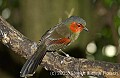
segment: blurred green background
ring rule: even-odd
[[[55,25],[61,20],[62,20],[66,19],[69,15],[74,15],[82,17],[87,23],[87,28],[90,29],[88,33],[84,31],[80,34],[79,39],[65,50],[63,50],[71,56],[78,58],[86,58],[92,60],[97,60],[111,62],[120,62],[120,53],[119,55],[120,47],[120,38],[119,40],[120,32],[120,0],[0,0],[0,15],[2,16],[12,25],[18,30],[26,36],[32,40],[36,41],[37,43],[40,38],[47,30]],[[8,48],[1,43],[0,44],[0,78],[20,78],[19,73],[21,69],[23,64],[25,63],[25,59],[16,54]],[[31,78],[61,78],[64,76],[52,76],[50,75],[50,71],[46,71],[46,70],[39,67],[36,74],[32,77]]]

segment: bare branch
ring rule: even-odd
[[[28,38],[23,35],[12,26],[8,23],[1,17],[0,18],[0,42],[1,40],[3,44],[4,44],[15,52],[26,58],[30,57],[35,51],[37,48],[37,43],[28,39]]]
[[[79,76],[91,75],[96,76],[101,76],[99,77],[102,78],[104,77],[100,77],[103,76],[107,78],[118,78],[120,75],[120,64],[114,64],[106,62],[100,61],[93,61],[93,60],[91,61],[87,59],[80,59],[82,58],[78,59],[73,57],[66,57],[62,56],[57,53],[50,53],[48,54],[47,52],[47,54],[43,60],[42,65],[49,70],[55,71],[56,72],[63,73],[63,75],[67,75],[65,74],[69,75],[69,73],[72,77],[77,78],[79,78]]]
[[[65,14],[69,17],[72,16],[74,12],[74,8],[72,8],[70,12],[66,11],[65,10]]]
[[[86,76],[87,74],[87,76],[91,75],[100,77],[113,78],[119,78],[120,76],[120,64],[115,64],[106,62],[89,60],[85,59],[80,59],[82,58],[78,59],[73,57],[66,57],[62,56],[55,52],[56,53],[50,53],[48,52],[44,58],[41,65],[48,70],[50,70],[55,71],[50,73],[52,74],[50,75],[57,75],[57,73],[54,73],[57,72],[62,75],[66,75],[66,77],[73,78],[71,77],[76,78],[81,78],[81,76]],[[23,35],[13,27],[9,24],[1,17],[0,18],[0,41],[15,52],[19,54],[23,57],[28,58],[36,51],[37,47],[37,43],[28,39],[28,38]]]

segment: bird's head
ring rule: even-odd
[[[81,18],[77,16],[71,16],[71,17],[65,20],[65,23],[68,28],[69,28],[72,33],[70,38],[72,41],[73,42],[78,38],[79,34],[82,30],[84,30],[88,31],[89,30],[85,27],[86,25],[85,19],[84,21],[82,18]]]
[[[69,29],[74,33],[79,33],[83,30],[89,31],[88,30],[85,26],[86,26],[86,21],[81,18],[77,16],[71,16],[70,18],[66,19],[65,23],[66,23],[68,27],[69,25]]]

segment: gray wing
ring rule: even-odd
[[[61,23],[59,24],[58,24],[54,27],[49,30],[43,35],[41,40],[42,40],[45,39],[43,40],[50,38],[48,39],[55,40],[62,38],[69,38],[71,36],[71,32],[67,26],[62,23]]]
[[[62,49],[62,48],[67,46],[67,44],[63,43],[65,42],[58,44],[54,44],[54,40],[56,43],[56,41],[61,39],[64,38],[68,38],[69,39],[71,35],[71,32],[68,27],[63,24],[60,24],[58,25],[50,30],[49,30],[47,34],[43,36],[45,37],[42,38],[46,39],[45,42],[45,43],[47,47],[46,46],[47,50],[52,51],[60,49]]]

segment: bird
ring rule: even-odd
[[[47,52],[53,52],[57,51],[61,49],[63,49],[72,43],[78,38],[81,31],[84,30],[88,31],[89,30],[85,27],[86,25],[86,21],[81,18],[77,16],[72,16],[68,18],[55,25],[55,26],[51,28],[42,36],[38,45],[38,47],[35,53],[29,58],[28,59],[23,66],[20,72],[20,77],[29,77],[34,75],[37,68],[40,64],[41,64],[42,60]]]

